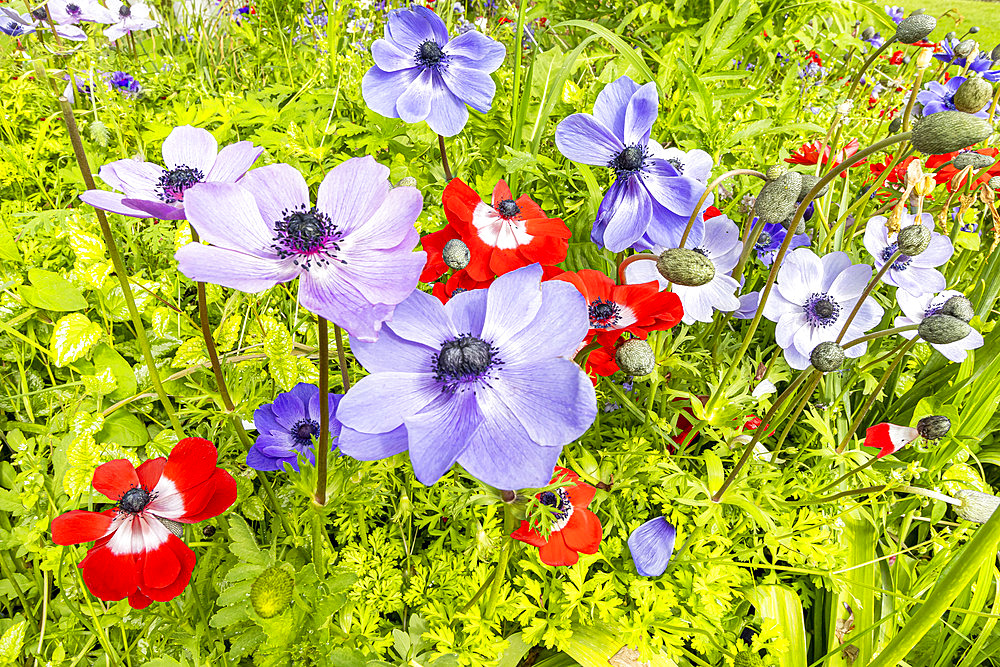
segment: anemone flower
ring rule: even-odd
[[[44,30],[49,27],[47,15],[44,5],[27,13],[21,14],[7,7],[0,7],[0,31],[10,36],[16,37],[36,32],[40,28]],[[87,34],[76,25],[55,23],[55,32],[62,38],[74,41],[87,41]]]
[[[882,281],[916,295],[937,292],[946,288],[946,281],[942,273],[935,268],[941,266],[951,258],[954,250],[950,238],[934,231],[934,220],[931,214],[923,213],[918,221],[914,215],[904,213],[900,223],[901,229],[914,224],[923,224],[931,232],[931,239],[927,248],[917,256],[900,255],[882,277]],[[864,238],[864,246],[873,257],[876,270],[880,269],[898,249],[898,233],[889,233],[886,226],[888,219],[883,216],[874,216],[867,222]]]
[[[616,253],[636,244],[643,248],[659,245],[667,246],[678,243],[689,218],[705,189],[704,183],[680,172],[671,161],[671,156],[650,136],[658,111],[658,98],[655,82],[640,86],[626,75],[605,86],[598,96],[592,114],[579,113],[568,116],[557,127],[555,138],[560,152],[573,162],[607,167],[615,171],[616,179],[603,198],[591,234],[592,241]],[[695,230],[702,229],[701,216],[697,216]],[[712,196],[706,199],[705,206],[712,203]]]
[[[192,280],[213,283],[247,292],[257,292],[300,277],[298,300],[304,308],[345,328],[354,338],[374,342],[384,322],[392,317],[393,309],[414,290],[426,254],[412,251],[419,239],[414,224],[422,209],[423,198],[414,187],[390,187],[389,169],[368,156],[346,160],[328,173],[319,187],[316,206],[310,204],[310,192],[303,175],[287,164],[270,165],[252,171],[238,184],[206,183],[190,190],[187,200],[189,221],[202,238],[213,245],[190,243],[177,251],[178,269]]]
[[[647,521],[632,531],[627,541],[629,551],[635,564],[638,574],[645,577],[656,577],[662,575],[666,570],[673,552],[676,536],[676,528],[663,517],[657,517]]]
[[[966,66],[966,58],[955,56],[954,49],[961,41],[957,37],[943,40],[938,45],[942,51],[934,54],[933,58],[963,70]],[[988,52],[979,51],[976,58],[969,66],[969,71],[983,74],[983,78],[991,82],[1000,81],[1000,70],[993,69],[994,65]]]
[[[955,296],[963,296],[961,292],[953,290],[945,290],[937,294],[926,292],[916,296],[900,289],[896,294],[896,299],[903,314],[895,318],[893,326],[898,327],[918,324],[925,318],[939,313],[944,304],[951,298]],[[965,338],[946,344],[930,344],[932,348],[938,351],[949,360],[955,362],[961,362],[965,360],[968,351],[981,347],[984,343],[984,339],[981,333],[973,329]],[[909,330],[898,334],[904,337],[910,339],[917,335],[917,331]]]
[[[881,423],[866,429],[864,446],[880,448],[876,458],[880,458],[895,453],[911,443],[920,436],[918,429],[889,423]]]
[[[219,152],[217,142],[211,133],[203,129],[186,125],[174,128],[164,141],[161,151],[166,168],[153,163],[126,159],[116,161],[102,166],[98,173],[100,179],[123,194],[101,190],[88,190],[80,195],[81,200],[97,208],[131,217],[170,220],[182,220],[186,218],[184,203],[187,190],[196,184],[204,182],[232,183],[240,179],[263,152],[263,148],[255,146],[247,140],[228,145]],[[118,79],[119,83],[124,83],[126,79]]]
[[[954,96],[966,78],[961,76],[953,76],[944,84],[934,81],[928,82],[918,94],[916,99],[922,106],[922,115],[927,116],[931,114],[949,110],[955,110]],[[972,115],[985,120],[989,118],[989,112],[990,103],[986,103],[983,108]]]
[[[299,383],[288,392],[279,394],[272,403],[263,405],[254,411],[254,425],[259,435],[247,456],[247,465],[259,471],[281,471],[286,464],[299,471],[299,457],[303,457],[315,465],[315,449],[312,438],[318,438],[320,431],[319,417],[320,413],[319,389],[315,384]],[[336,440],[340,432],[340,423],[336,418],[336,411],[343,394],[328,394],[330,426],[331,451],[336,447]]]
[[[824,140],[818,140],[804,144],[791,155],[785,162],[804,165],[815,165],[819,163],[835,167],[858,152],[860,145],[858,139],[852,139],[840,150],[833,154],[831,159],[831,147],[824,144]],[[865,160],[852,165],[852,168],[864,164]],[[821,145],[823,148],[822,157],[820,153]]]
[[[710,281],[700,286],[673,285],[672,289],[678,296],[683,306],[683,323],[711,322],[715,311],[732,312],[741,305],[735,295],[739,288],[739,283],[729,275],[738,262],[742,247],[737,226],[726,215],[719,215],[705,220],[704,227],[691,233],[683,246],[707,257],[714,267],[714,275]],[[669,283],[658,271],[656,261],[642,261],[630,264],[626,269],[626,283],[634,284],[656,281],[661,290],[665,290]],[[658,255],[673,245],[665,247],[654,246],[653,253]]]
[[[101,5],[95,0],[48,0],[47,4],[50,15],[55,22],[64,25],[74,25],[81,22],[114,23],[117,17],[109,10]]]
[[[168,456],[148,460],[136,468],[126,459],[113,460],[98,467],[93,476],[93,487],[114,503],[114,507],[102,512],[73,510],[52,519],[52,540],[61,546],[95,541],[80,565],[84,582],[92,594],[103,600],[114,601],[126,598],[134,609],[143,609],[155,601],[169,601],[181,594],[189,582],[196,559],[194,552],[179,539],[180,524],[192,524],[217,516],[230,507],[237,498],[236,482],[228,472],[217,466],[217,451],[210,441],[187,437],[176,444]]]
[[[905,18],[905,8],[898,6],[884,6],[884,10],[887,16],[897,25]]]
[[[411,9],[397,9],[390,12],[383,39],[375,40],[370,49],[375,63],[362,78],[362,95],[368,107],[382,116],[401,119],[408,123],[426,121],[433,131],[442,136],[453,136],[463,129],[469,117],[467,105],[483,113],[490,110],[496,87],[490,74],[499,67],[505,56],[505,46],[473,30],[450,39],[444,21],[431,10],[414,4]]]
[[[765,266],[769,266],[773,263],[776,256],[787,235],[787,231],[784,226],[779,223],[766,223],[762,228],[753,247],[757,257]],[[809,236],[805,234],[794,234],[787,251],[801,247],[810,246]],[[755,217],[751,224],[750,234],[754,233],[753,229],[760,221]]]
[[[596,554],[602,537],[602,527],[598,518],[588,507],[596,492],[596,488],[580,480],[576,472],[556,466],[554,476],[550,483],[571,482],[552,491],[544,491],[536,496],[543,505],[552,508],[554,523],[550,534],[546,537],[533,528],[527,521],[522,521],[520,527],[511,534],[512,538],[539,548],[539,559],[549,566],[569,566],[578,562],[579,554]]]
[[[112,42],[134,31],[141,31],[156,28],[160,24],[151,17],[150,8],[144,3],[137,0],[128,5],[124,4],[121,0],[106,0],[107,9],[112,13],[114,21],[104,32],[105,36]]]
[[[848,316],[854,308],[872,275],[872,267],[864,264],[853,265],[846,252],[835,252],[819,257],[810,248],[799,248],[787,255],[779,270],[775,287],[764,305],[763,316],[776,323],[776,342],[783,348],[785,359],[793,369],[801,370],[810,366],[810,353],[820,342],[836,341]],[[881,320],[884,310],[869,296],[862,305],[847,331],[843,340],[850,341],[861,336]],[[845,350],[846,357],[857,358],[864,353],[868,343],[861,343]]]
[[[377,341],[371,344],[351,337],[351,351],[370,374],[352,387],[337,408],[342,427],[339,443],[340,452],[361,460],[382,459],[407,450],[417,479],[427,485],[433,484],[457,462],[472,476],[499,489],[539,488],[548,484],[563,446],[584,434],[598,413],[594,388],[586,374],[572,360],[589,329],[585,299],[573,286],[561,281],[541,282],[543,268],[535,264],[500,276],[489,288],[458,293],[445,305],[431,295],[416,290],[401,304]]]

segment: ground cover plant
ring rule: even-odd
[[[43,4],[0,2],[3,113],[0,117],[0,544],[0,662],[29,665],[501,665],[974,666],[1000,663],[997,484],[1000,345],[994,330],[1000,285],[1000,166],[994,131],[1000,88],[1000,46],[950,7],[886,7],[864,2],[437,2],[410,6],[382,2],[50,0]]]

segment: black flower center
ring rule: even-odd
[[[320,429],[318,423],[311,419],[302,419],[295,423],[290,431],[294,439],[294,447],[299,450],[307,450],[312,447],[312,436],[318,436]]]
[[[124,493],[119,500],[118,507],[121,511],[133,514],[138,514],[147,506],[152,499],[152,495],[144,489],[140,487],[133,487]]]
[[[618,175],[631,174],[640,170],[643,166],[646,155],[645,149],[639,145],[633,145],[627,147],[615,156],[608,165],[615,170]]]
[[[757,243],[755,244],[755,248],[759,251],[765,250],[769,248],[773,242],[773,238],[771,234],[767,232],[762,231],[758,237]]]
[[[443,390],[450,393],[457,391],[461,386],[479,381],[488,379],[490,371],[503,363],[497,357],[497,350],[489,343],[470,334],[466,334],[446,342],[434,359],[435,379],[443,383]]]
[[[42,6],[31,11],[31,15],[35,20],[43,21],[47,20],[48,16],[45,6]]]
[[[416,54],[416,61],[419,66],[436,68],[442,61],[446,57],[438,44],[431,40],[427,40],[420,45]]]
[[[589,316],[591,328],[600,329],[612,329],[616,325],[620,318],[621,307],[616,303],[599,298],[591,302],[588,307]]]
[[[276,239],[273,247],[280,258],[295,257],[294,263],[298,266],[301,262],[307,268],[314,259],[325,265],[331,259],[346,264],[345,260],[337,258],[336,253],[340,250],[338,242],[341,238],[336,226],[327,214],[318,210],[315,206],[308,208],[303,204],[300,208],[283,211],[284,218],[274,223]]]
[[[912,257],[904,254],[901,254],[895,261],[890,268],[896,270],[904,270],[908,267],[912,260]],[[898,243],[894,242],[881,250],[881,260],[886,263],[898,249]]]
[[[185,190],[204,180],[204,174],[200,169],[189,167],[185,165],[180,165],[175,168],[164,172],[158,180],[156,188],[159,198],[166,203],[183,202]]]
[[[674,167],[679,174],[683,174],[684,166],[682,162],[677,158],[669,158],[665,160]]]
[[[514,218],[516,216],[520,213],[520,209],[514,200],[508,199],[500,202],[496,209],[503,218],[508,219]]]
[[[573,510],[572,504],[565,488],[559,488],[554,491],[546,491],[539,494],[539,500],[542,504],[555,509],[553,513],[553,518],[556,522],[555,530],[561,529],[565,524]]]
[[[119,10],[119,15],[121,19],[127,18],[131,15],[131,11],[130,7],[126,5],[122,5]]]
[[[77,4],[70,3],[65,6],[66,11],[69,15],[75,18],[79,17],[81,13],[81,9]]]
[[[812,326],[821,327],[826,327],[831,325],[836,322],[841,311],[840,305],[827,293],[813,293],[809,298],[804,306],[808,321]]]

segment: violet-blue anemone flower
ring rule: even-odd
[[[698,321],[711,323],[715,311],[731,312],[739,307],[739,301],[735,296],[740,284],[729,275],[737,264],[742,250],[738,226],[725,215],[717,215],[705,221],[702,228],[692,231],[684,246],[706,257],[713,264],[715,271],[713,278],[705,284],[698,286],[673,285],[672,289],[680,298],[683,308],[682,322],[689,325]],[[667,288],[669,282],[657,271],[657,263],[652,261],[632,262],[626,269],[626,284],[638,284],[656,281],[661,291]],[[653,246],[653,254],[658,255],[670,247]]]
[[[896,300],[903,314],[895,318],[893,326],[898,327],[918,324],[925,318],[939,313],[944,304],[951,298],[964,295],[956,290],[946,290],[936,294],[929,292],[917,295],[900,290],[896,294]],[[965,360],[968,351],[981,347],[984,343],[984,339],[981,333],[973,329],[966,337],[957,341],[946,344],[930,344],[932,348],[938,351],[949,360],[955,362],[961,362]],[[914,329],[898,334],[910,340],[918,334]]]
[[[673,553],[676,536],[676,528],[663,517],[657,517],[644,523],[632,531],[627,541],[629,550],[639,575],[647,577],[656,577],[661,575],[665,572]]]
[[[542,266],[534,264],[502,275],[486,289],[470,290],[453,296],[447,304],[419,290],[399,305],[377,341],[370,344],[351,338],[351,349],[358,361],[371,373],[348,391],[337,412],[343,426],[339,443],[341,452],[361,460],[382,459],[407,450],[417,479],[431,486],[457,462],[472,476],[499,489],[537,488],[548,484],[563,446],[579,438],[589,427],[598,413],[594,386],[584,371],[571,360],[590,329],[586,299],[569,281],[542,281]]]
[[[758,259],[766,266],[773,264],[775,257],[786,237],[787,231],[785,227],[779,223],[768,223],[763,226],[754,245],[754,250]],[[788,249],[789,252],[799,247],[804,247],[810,245],[810,237],[805,234],[794,234]],[[755,217],[751,224],[751,234],[754,227],[760,220]]]
[[[106,0],[107,9],[111,12],[114,22],[104,30],[105,36],[112,42],[132,32],[147,30],[157,27],[159,23],[151,17],[150,7],[138,0],[133,0],[128,6],[119,0]]]
[[[39,29],[49,29],[48,17],[44,5],[28,13],[21,14],[7,7],[0,7],[0,31],[10,36],[17,37],[35,32]],[[62,38],[74,41],[87,41],[87,35],[82,29],[75,25],[54,23],[55,32]]]
[[[898,6],[884,6],[884,10],[887,16],[897,25],[902,21],[905,16],[905,8]]]
[[[49,12],[54,22],[64,25],[74,25],[82,22],[113,23],[116,17],[106,8],[101,5],[95,0],[48,0],[47,4]]]
[[[107,80],[109,86],[112,90],[116,90],[128,97],[137,97],[142,91],[142,86],[130,75],[122,71],[116,71],[109,74]]]
[[[913,294],[920,294],[938,292],[946,287],[946,279],[936,268],[947,262],[955,251],[949,237],[934,231],[934,221],[931,213],[923,213],[919,222],[914,215],[904,214],[900,224],[901,229],[914,224],[923,224],[931,233],[931,239],[927,248],[917,256],[900,255],[881,279],[888,284],[893,285]],[[874,259],[875,269],[879,270],[898,249],[898,233],[887,233],[887,218],[883,216],[875,216],[867,222],[864,238],[865,247]]]
[[[819,343],[836,340],[847,318],[859,300],[872,274],[872,267],[864,264],[853,265],[846,252],[835,252],[819,257],[809,248],[800,248],[786,255],[779,270],[775,286],[764,305],[763,316],[776,323],[776,342],[783,348],[785,359],[793,369],[801,370],[810,366],[810,354]],[[884,313],[883,308],[869,296],[864,302],[842,340],[849,342],[861,336],[880,321]],[[845,350],[846,357],[857,358],[864,353],[867,343],[861,343]]]
[[[165,140],[162,147],[162,155],[166,168],[153,163],[124,159],[101,166],[98,177],[120,193],[101,190],[88,190],[79,196],[84,202],[106,211],[137,218],[156,218],[166,220],[185,220],[185,194],[190,187],[203,182],[234,182],[241,178],[264,150],[248,141],[235,142],[219,151],[216,139],[206,130],[187,125],[176,127]]]
[[[71,104],[75,104],[76,93],[78,92],[82,95],[90,95],[92,92],[89,79],[75,74],[63,74],[62,79],[69,82],[63,91],[63,95]]]
[[[760,291],[751,291],[738,297],[739,302],[739,306],[733,313],[733,317],[737,319],[752,319],[755,315],[759,307],[760,295]]]
[[[394,308],[413,292],[426,260],[426,252],[412,252],[420,237],[414,226],[424,201],[416,187],[390,187],[389,169],[368,156],[346,160],[328,173],[320,185],[315,206],[310,203],[310,191],[302,174],[287,164],[269,165],[249,172],[239,183],[204,183],[189,191],[186,203],[189,221],[202,238],[212,244],[188,243],[175,254],[180,272],[191,279],[249,292],[258,292],[300,277],[298,300],[304,308],[342,327],[361,341],[375,341],[384,322],[392,317]]]
[[[410,9],[398,9],[390,12],[383,39],[376,40],[370,48],[375,64],[362,78],[362,93],[367,106],[384,117],[401,119],[410,124],[425,120],[433,131],[442,136],[453,136],[463,129],[469,117],[467,105],[483,113],[490,110],[497,87],[490,74],[499,67],[505,56],[505,46],[476,31],[469,31],[450,39],[444,21],[431,10],[417,4]]]
[[[861,40],[871,45],[871,46],[875,48],[879,48],[884,45],[884,40],[879,32],[876,32],[871,38]]]
[[[703,183],[707,184],[714,166],[714,161],[710,154],[700,149],[693,149],[687,152],[675,147],[664,148],[663,154],[665,159],[681,174],[692,178]]]
[[[314,438],[318,439],[320,432],[320,409],[319,388],[313,384],[299,383],[288,392],[279,394],[272,403],[263,405],[254,412],[254,425],[259,434],[246,459],[247,465],[259,471],[282,471],[287,463],[298,472],[300,455],[315,465]],[[335,449],[341,426],[336,417],[337,407],[344,395],[338,394],[328,394],[331,451]]]
[[[938,45],[943,51],[933,54],[934,58],[963,70],[966,65],[966,57],[956,57],[953,49],[961,42],[958,38],[944,39]],[[969,71],[981,73],[984,79],[993,82],[1000,81],[1000,70],[991,69],[995,66],[988,53],[979,51],[976,58],[969,66]]]
[[[948,110],[955,110],[954,97],[958,89],[966,79],[961,76],[953,76],[945,85],[935,81],[928,82],[918,94],[916,99],[922,106],[922,115],[926,116],[935,113]],[[987,103],[983,108],[972,115],[985,120],[989,117],[988,110],[991,103]]]
[[[564,156],[575,162],[609,167],[616,173],[616,179],[603,198],[591,234],[592,241],[615,252],[637,244],[644,249],[655,245],[676,247],[694,209],[705,190],[704,183],[680,172],[671,161],[671,156],[655,141],[650,139],[651,130],[658,113],[658,98],[655,82],[640,86],[626,75],[604,87],[598,96],[592,114],[574,113],[560,122],[555,134],[557,147]],[[693,232],[703,228],[702,216],[697,214]],[[705,208],[712,203],[711,195],[704,204]]]

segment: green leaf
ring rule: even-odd
[[[610,660],[617,656],[619,664],[628,664],[625,660],[631,657],[638,657],[637,652],[627,646],[621,638],[621,633],[604,624],[595,626],[574,625],[572,634],[569,638],[559,642],[557,647],[584,667],[606,667],[610,664],[617,664]],[[650,667],[676,667],[676,662],[661,654],[644,663]]]
[[[103,426],[96,436],[97,441],[103,443],[111,443],[124,447],[137,448],[149,441],[149,434],[142,421],[124,409],[119,409],[106,418]]]
[[[238,515],[230,514],[229,519],[231,543],[230,550],[243,561],[260,565],[267,565],[270,561],[269,554],[260,550],[248,525],[244,519]]]
[[[800,599],[793,589],[783,585],[765,585],[756,587],[748,593],[747,598],[756,609],[758,615],[767,622],[776,626],[778,635],[786,642],[788,649],[784,652],[776,655],[778,667],[807,667],[805,631],[803,612]]]
[[[569,20],[552,27],[556,29],[567,27],[578,27],[586,29],[599,35],[610,44],[635,68],[644,75],[646,82],[656,81],[656,78],[644,61],[640,54],[623,39],[605,27],[593,22],[580,20]]]
[[[113,375],[118,388],[107,396],[116,401],[132,396],[136,393],[137,385],[134,373],[130,364],[117,352],[111,347],[104,343],[100,343],[93,349],[93,361],[96,368],[102,372],[108,369]]]
[[[80,290],[58,273],[33,268],[28,270],[28,278],[31,284],[19,286],[19,295],[32,306],[49,311],[66,312],[80,310],[85,308],[89,305]]]
[[[5,664],[16,664],[16,661],[22,650],[26,629],[27,621],[20,621],[6,630],[0,638],[0,660]]]
[[[97,344],[103,334],[103,329],[81,314],[75,313],[63,317],[56,324],[52,334],[50,345],[56,366],[64,366],[71,362],[81,358]]]
[[[8,229],[0,222],[0,259],[15,262],[21,262],[22,258],[15,241]]]

